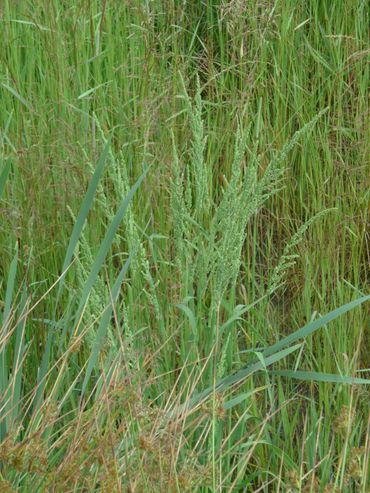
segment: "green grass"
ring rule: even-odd
[[[119,1],[3,0],[0,9],[0,246],[0,492],[322,492],[368,492],[370,443],[369,412],[369,352],[368,282],[369,276],[368,49],[368,8],[363,0],[318,1]]]

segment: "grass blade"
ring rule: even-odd
[[[84,92],[77,97],[78,100],[81,100],[92,94],[100,88],[105,86],[111,82],[113,81],[107,81],[99,85]]]
[[[286,357],[300,348],[301,348],[301,343],[294,346],[275,353],[261,361],[254,363],[239,371],[234,374],[229,376],[222,379],[214,386],[209,387],[201,393],[196,395],[192,400],[192,404],[196,403],[204,399],[214,391],[224,390],[229,387],[236,384],[240,383],[252,374],[260,370],[262,370],[276,362]]]
[[[2,319],[2,323],[5,324],[10,314],[14,290],[16,273],[17,272],[18,258],[18,245],[16,242],[15,249],[15,253],[12,261],[10,265],[7,283],[6,290],[4,308]]]
[[[11,370],[12,376],[8,390],[11,394],[10,402],[11,412],[7,417],[6,422],[9,420],[8,426],[17,421],[18,414],[21,398],[23,372],[23,368],[25,349],[25,338],[26,318],[24,315],[27,309],[27,293],[25,288],[22,294],[19,313],[19,321],[16,328],[16,337],[13,362],[13,365]]]
[[[10,315],[13,296],[14,291],[15,279],[17,270],[18,260],[18,246],[16,243],[16,251],[13,259],[10,266],[7,283],[5,297],[4,310],[2,316],[2,326],[5,327],[7,321]],[[8,369],[6,353],[7,352],[6,341],[1,349],[0,347],[0,396],[5,396],[8,383]],[[4,438],[6,431],[6,426],[5,422],[0,422],[0,441]]]
[[[80,208],[69,242],[62,269],[62,274],[60,278],[58,290],[56,297],[54,319],[65,278],[66,272],[70,264],[77,244],[85,223],[88,214],[91,208],[96,191],[101,177],[109,150],[110,140],[108,140],[105,145],[100,157],[96,168]],[[44,378],[46,374],[50,357],[51,348],[54,338],[54,330],[53,328],[49,330],[38,376],[38,380],[39,384],[35,399],[36,405],[40,402],[40,396],[42,395],[45,382]]]
[[[113,308],[113,304],[117,298],[123,281],[127,273],[131,260],[131,256],[130,256],[121,270],[112,289],[112,300],[108,307],[107,306],[100,320],[99,328],[96,335],[96,339],[89,358],[81,391],[81,400],[83,399],[91,375],[96,365],[101,347],[108,330]]]
[[[303,327],[295,332],[284,338],[279,341],[273,345],[265,349],[262,354],[266,357],[280,350],[284,347],[298,340],[306,337],[333,320],[346,313],[356,307],[369,300],[370,300],[370,295],[367,295],[342,306],[330,312],[321,318],[307,324]]]
[[[109,151],[110,141],[109,139],[105,145],[92,178],[89,185],[76,220],[70,239],[67,250],[62,269],[64,274],[70,264],[77,244],[88,214],[91,208],[94,197],[100,180]],[[58,296],[63,285],[64,275],[62,275],[59,285]]]
[[[4,167],[0,175],[0,200],[2,197],[2,195],[4,191],[6,182],[10,171],[10,163],[8,162]]]
[[[307,381],[313,381],[331,383],[354,384],[359,385],[363,384],[370,385],[370,379],[366,379],[362,378],[323,373],[319,372],[298,371],[284,370],[279,371],[272,371],[270,372],[272,375],[302,380]]]
[[[100,247],[90,273],[86,281],[80,300],[79,307],[76,314],[75,323],[77,325],[82,312],[87,301],[91,290],[97,278],[104,261],[114,239],[115,235],[130,202],[134,194],[139,187],[145,177],[148,170],[145,170],[127,195],[123,200],[108,230]]]
[[[17,99],[25,106],[30,110],[32,110],[33,109],[31,104],[16,91],[15,89],[8,85],[4,83],[0,84],[7,90]]]

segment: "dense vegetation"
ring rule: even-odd
[[[0,5],[0,213],[0,492],[18,492],[368,492],[370,440],[368,376],[369,358],[368,310],[369,238],[365,233],[369,222],[368,109],[368,3],[364,0],[228,0],[73,0],[3,0]]]

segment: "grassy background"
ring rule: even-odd
[[[186,410],[191,396],[252,361],[254,349],[267,347],[313,319],[366,293],[368,278],[369,169],[368,164],[368,9],[363,0],[318,1],[121,1],[2,0],[0,8],[1,63],[0,72],[1,171],[11,167],[0,204],[1,396],[0,491],[282,491],[368,491],[367,472],[369,451],[368,394],[366,387],[292,380],[265,372],[250,376],[232,393],[216,393],[198,408]],[[291,369],[357,376],[370,366],[366,308],[356,308],[307,339],[298,352],[273,366],[275,370]],[[98,161],[105,166],[84,224],[78,213]],[[149,166],[149,171],[114,230],[114,216],[131,187]],[[258,201],[258,185],[280,155],[279,167]],[[249,305],[260,300],[221,332],[219,327],[232,318],[236,305]],[[295,233],[317,213],[334,208],[311,223],[299,242],[292,242]],[[71,237],[74,261],[61,283],[60,277]],[[286,154],[283,147],[324,109],[322,113]],[[122,284],[113,285],[130,253],[132,259]],[[281,258],[288,244],[295,264]],[[276,286],[272,283],[279,264],[283,271]],[[72,227],[81,227],[73,244]],[[113,309],[104,311],[114,296]]]

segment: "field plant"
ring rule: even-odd
[[[135,493],[199,492],[368,493],[370,444],[369,385],[369,238],[368,7],[364,0],[243,0],[76,0],[4,0],[0,1],[0,473],[0,493],[78,492]]]

